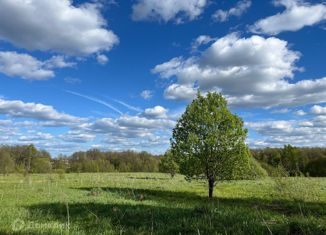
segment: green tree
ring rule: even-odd
[[[1,173],[5,175],[14,172],[15,164],[13,159],[11,158],[10,154],[6,151],[0,150],[0,173]]]
[[[35,173],[50,173],[52,169],[52,167],[50,159],[45,157],[33,157],[31,161],[31,165],[30,172]]]
[[[37,153],[38,152],[34,145],[27,145],[29,146],[25,146],[25,148],[23,152],[24,161],[25,169],[25,173],[29,173],[31,171],[31,167],[32,159]]]
[[[300,175],[300,165],[303,165],[301,156],[300,149],[297,148],[290,145],[285,145],[283,149],[282,148],[281,161],[283,166],[288,172],[290,176]]]
[[[216,181],[221,180],[238,178],[249,166],[249,152],[245,142],[247,131],[243,126],[243,120],[229,111],[226,101],[221,94],[215,93],[208,93],[206,97],[198,93],[197,97],[187,108],[185,112],[178,121],[173,131],[173,136],[171,140],[171,148],[174,157],[179,166],[180,172],[185,175],[188,179],[195,178],[204,178],[208,180],[209,197],[213,197],[213,192]]]
[[[161,159],[159,166],[159,171],[161,172],[168,173],[171,175],[172,179],[178,171],[178,166],[176,162],[174,161],[173,156],[171,150],[168,150]]]
[[[320,158],[315,160],[314,160],[308,163],[306,169],[307,174],[310,176],[317,177],[326,177],[326,158]]]

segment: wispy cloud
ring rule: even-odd
[[[73,95],[78,96],[83,98],[94,102],[105,106],[106,107],[120,114],[121,115],[123,114],[120,110],[116,108],[107,102],[91,96],[86,95],[76,92],[68,90],[65,90],[65,92],[66,92]]]
[[[114,101],[127,108],[134,111],[139,112],[143,112],[141,111],[143,110],[138,107],[133,106],[128,104],[124,102],[119,100],[113,99]]]

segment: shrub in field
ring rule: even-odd
[[[33,157],[31,163],[31,172],[34,173],[47,173],[51,172],[52,166],[49,158],[39,157]]]
[[[269,163],[263,162],[259,162],[261,167],[266,171],[268,176],[275,177],[285,177],[289,176],[288,173],[281,164],[277,166],[273,166],[268,164]]]
[[[5,151],[0,151],[0,173],[5,175],[13,172],[15,167],[15,165],[13,159],[11,158],[9,153]]]
[[[308,163],[306,167],[306,171],[309,176],[313,176],[326,177],[326,158],[320,158],[318,159],[317,159]]]
[[[245,179],[257,179],[267,177],[268,175],[267,171],[263,168],[257,160],[252,157],[250,157],[249,164],[249,168],[245,168],[248,170],[245,172],[244,171],[242,178]]]
[[[180,172],[185,175],[188,179],[195,178],[204,178],[208,181],[209,197],[213,197],[213,191],[215,184],[218,180],[241,178],[243,172],[247,172],[250,164],[250,155],[245,142],[247,131],[243,126],[243,120],[229,111],[226,100],[220,94],[214,93],[208,93],[206,97],[198,93],[197,97],[187,108],[185,112],[178,121],[173,131],[173,136],[171,140],[171,150],[174,158],[179,166]]]

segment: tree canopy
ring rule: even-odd
[[[229,111],[226,101],[222,95],[217,93],[208,93],[206,97],[198,93],[197,98],[187,107],[185,112],[178,121],[173,131],[173,136],[171,140],[171,149],[175,159],[179,166],[180,172],[188,178],[207,178],[209,187],[209,197],[212,197],[214,185],[217,180],[234,179],[240,177],[242,172],[248,168],[250,163],[250,154],[246,145],[245,141],[248,131],[244,128],[242,119]]]

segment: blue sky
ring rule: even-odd
[[[0,144],[34,144],[38,147],[46,149],[55,155],[60,153],[69,154],[75,151],[96,148],[107,150],[131,150],[163,153],[168,147],[172,128],[198,89],[204,93],[210,91],[220,91],[228,100],[231,110],[242,117],[249,131],[248,144],[252,147],[281,146],[287,144],[302,146],[325,146],[326,137],[326,73],[325,69],[326,53],[326,3],[322,1],[280,0],[238,0],[234,1],[212,0],[128,0],[124,1],[102,0],[95,1],[41,0],[2,0],[0,4]]]

